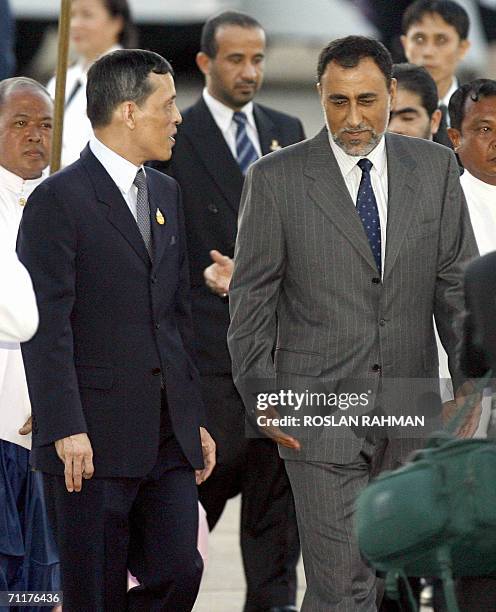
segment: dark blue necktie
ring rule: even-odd
[[[371,248],[379,273],[381,273],[381,232],[380,221],[376,198],[372,186],[370,172],[373,164],[368,158],[360,159],[357,164],[362,171],[362,175],[359,187],[356,206]]]
[[[258,154],[253,144],[248,135],[246,130],[247,118],[246,114],[242,112],[234,112],[233,119],[237,125],[236,140],[237,161],[241,171],[245,175],[250,165],[258,159]]]

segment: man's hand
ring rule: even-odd
[[[262,413],[267,417],[266,420],[269,423],[265,425],[256,425],[259,429],[278,444],[287,448],[292,449],[297,451],[301,450],[301,444],[297,439],[283,432],[280,427],[272,424],[273,419],[281,419],[280,415],[274,407],[270,406]]]
[[[201,470],[195,470],[196,478],[196,484],[199,485],[206,480],[211,475],[216,463],[216,445],[213,439],[205,428],[200,427],[200,433],[203,457],[204,461],[204,468]]]
[[[443,403],[443,409],[442,416],[444,424],[448,424],[451,420],[456,418],[456,414],[468,403],[472,404],[472,408],[468,409],[464,418],[455,433],[458,438],[472,438],[478,427],[482,410],[481,404],[482,400],[482,393],[476,391],[472,381],[467,381],[457,390],[455,399]]]
[[[233,272],[234,264],[233,260],[230,257],[223,255],[217,250],[210,251],[210,255],[214,263],[212,264],[204,270],[204,278],[207,285],[212,292],[222,297],[226,297],[229,291],[229,287]]]
[[[86,433],[80,433],[55,441],[55,447],[57,454],[66,467],[64,471],[66,487],[69,492],[77,491],[81,491],[82,485],[82,478],[89,479],[93,476],[94,472],[93,459],[93,453],[90,441]]]
[[[32,416],[30,416],[26,421],[22,427],[17,432],[21,435],[26,435],[32,432]]]

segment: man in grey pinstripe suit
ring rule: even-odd
[[[252,166],[246,179],[240,212],[234,274],[230,290],[231,325],[228,340],[233,363],[234,379],[247,405],[256,384],[304,388],[318,381],[356,379],[377,392],[388,378],[438,379],[437,352],[432,323],[434,314],[441,338],[449,356],[452,375],[459,384],[463,380],[455,365],[455,348],[460,338],[455,321],[463,310],[461,263],[478,254],[459,182],[457,161],[450,149],[422,140],[385,133],[395,89],[391,59],[386,49],[377,41],[353,36],[330,43],[321,53],[318,69],[318,87],[328,127],[313,138],[264,157]],[[355,497],[376,471],[399,464],[412,449],[412,440],[383,438],[367,431],[364,436],[347,429],[340,435],[330,435],[329,428],[312,434],[302,426],[294,436],[275,427],[267,431],[280,445],[295,497],[308,588],[302,608],[305,612],[374,612],[376,594],[374,573],[362,560],[352,533]],[[475,425],[469,422],[464,433],[470,435]]]

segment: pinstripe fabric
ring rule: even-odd
[[[370,388],[376,391],[380,377],[437,378],[437,353],[432,322],[434,312],[443,344],[447,347],[454,376],[460,382],[454,359],[460,335],[455,321],[463,311],[461,264],[478,253],[459,181],[458,167],[451,150],[432,143],[391,134],[386,135],[389,176],[387,246],[382,283],[373,282],[378,276],[376,264],[360,219],[333,156],[325,130],[313,138],[258,160],[248,171],[241,204],[235,256],[235,268],[230,290],[231,324],[228,337],[235,380],[243,395],[244,381],[256,379],[275,380],[277,375],[330,379],[360,378],[370,382]],[[351,434],[347,438],[324,435],[303,448],[298,457],[302,460],[349,462],[359,453],[362,442]],[[404,457],[411,451],[411,440],[397,440],[397,452]],[[292,452],[281,448],[282,456],[292,458]],[[374,363],[382,365],[379,372],[373,370]]]
[[[353,539],[353,509],[358,494],[369,482],[373,460],[382,454],[384,447],[376,448],[366,440],[362,451],[353,462],[344,466],[318,462],[285,461],[286,468],[293,490],[300,492],[295,500],[307,585],[301,612],[375,612],[376,590],[375,573],[364,563]]]
[[[382,283],[361,221],[330,147],[325,129],[315,138],[293,145],[255,162],[247,173],[240,210],[234,274],[230,289],[231,324],[228,336],[234,379],[242,396],[246,397],[248,380],[273,381],[274,386],[303,388],[322,380],[364,379],[372,391],[379,390],[381,378],[438,378],[437,350],[433,329],[433,315],[450,359],[450,369],[456,381],[462,380],[455,366],[455,352],[461,335],[455,320],[463,313],[462,264],[478,253],[460,185],[457,161],[450,150],[430,142],[391,134],[385,135],[388,164],[388,214],[384,268]],[[325,428],[315,435],[301,429],[296,434],[303,446],[299,453],[280,447],[280,455],[285,457],[298,511],[305,568],[310,585],[304,612],[371,612],[375,609],[370,585],[371,575],[365,571],[351,532],[352,502],[372,473],[361,459],[369,441],[346,430],[338,437]],[[387,441],[386,451],[377,463],[379,468],[395,467],[420,441],[401,438]]]

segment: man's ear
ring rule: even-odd
[[[460,131],[458,129],[452,128],[451,127],[447,129],[448,135],[453,145],[454,150],[456,153],[459,148],[460,148],[462,139]]]
[[[390,87],[389,87],[390,101],[391,108],[394,108],[395,100],[396,102],[397,86],[397,79],[392,77],[391,82]]]
[[[206,53],[202,52],[198,52],[196,56],[196,63],[199,69],[202,73],[205,76],[209,75],[211,68],[211,59]]]
[[[129,129],[134,130],[136,126],[136,115],[137,107],[135,103],[131,101],[125,101],[118,107],[117,111],[120,115],[120,117],[124,124],[126,124]]]
[[[468,51],[471,45],[470,41],[467,39],[465,39],[460,41],[459,45],[458,54],[458,61],[460,61],[464,58]]]
[[[442,112],[440,109],[436,109],[432,115],[431,117],[430,124],[431,134],[434,135],[438,132],[440,124],[442,117]]]

